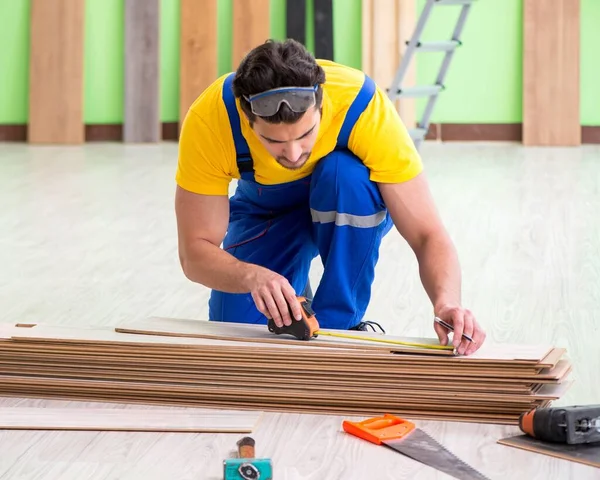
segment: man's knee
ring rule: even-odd
[[[347,214],[358,215],[367,217],[374,215],[378,218],[365,218],[364,222],[370,224],[365,226],[375,226],[371,224],[385,218],[386,208],[376,183],[370,180],[370,172],[360,159],[350,152],[343,151],[334,151],[319,161],[312,176],[311,185],[311,205],[314,220],[315,212],[336,212],[342,215]]]

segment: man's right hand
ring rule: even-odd
[[[266,268],[255,265],[249,277],[249,289],[257,309],[267,317],[273,320],[277,327],[287,326],[291,325],[292,320],[302,320],[301,308],[296,296],[296,292],[286,278]],[[290,310],[294,318],[290,316]]]
[[[177,186],[176,205],[180,259],[184,273],[191,280],[213,289],[235,293],[251,293],[257,309],[268,318],[272,318],[278,327],[291,325],[292,319],[289,312],[291,307],[293,317],[301,321],[301,308],[294,290],[285,277],[264,267],[240,261],[220,247],[227,230],[229,215],[229,201],[228,196],[200,195],[189,192]]]

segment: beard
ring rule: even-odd
[[[300,159],[296,162],[291,162],[285,157],[277,157],[276,160],[281,166],[289,170],[296,170],[302,168],[305,164],[310,156],[312,152],[306,152],[301,155]]]

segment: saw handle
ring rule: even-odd
[[[287,326],[277,327],[274,321],[270,318],[268,321],[268,330],[273,333],[278,334],[289,334],[301,340],[308,340],[313,337],[316,337],[319,326],[315,314],[310,305],[310,302],[304,297],[296,297],[300,304],[302,317],[301,320],[294,320],[290,307],[290,317],[293,319],[291,325]]]
[[[384,441],[402,438],[412,432],[416,428],[415,424],[411,422],[390,414],[371,418],[358,422],[353,422],[346,419],[342,424],[344,431],[358,437],[376,444],[381,445]]]

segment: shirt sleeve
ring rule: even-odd
[[[411,138],[394,105],[388,97],[378,86],[371,101],[356,123],[349,140],[349,149],[363,161],[370,171],[370,179],[375,182],[386,183],[400,183],[411,179],[418,175],[423,169],[421,158]]]
[[[178,162],[175,180],[180,187],[193,193],[209,195],[227,195],[230,182],[232,178],[231,171],[229,167],[230,160],[219,137],[195,110],[189,110],[184,120],[180,134],[179,145]]]

